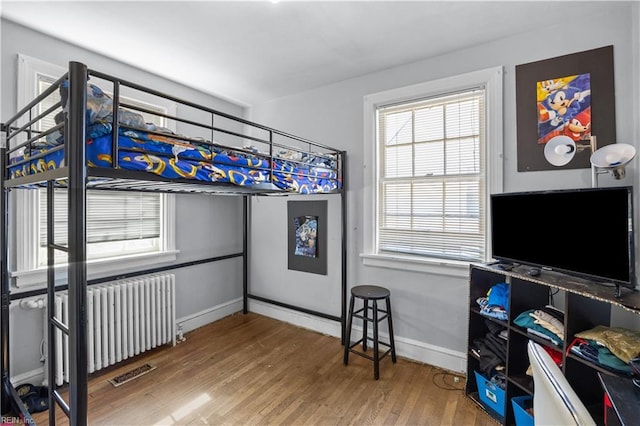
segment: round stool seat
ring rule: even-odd
[[[371,285],[359,285],[361,286],[356,286],[351,289],[352,296],[368,300],[373,300],[384,299],[390,296],[390,291],[383,287]]]

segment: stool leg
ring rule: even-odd
[[[373,350],[374,372],[374,377],[376,380],[379,379],[379,355],[378,332],[378,311],[377,300],[372,301],[373,307]]]
[[[347,318],[346,333],[344,345],[344,356],[343,361],[344,365],[348,365],[348,361],[351,344],[351,339],[350,341],[351,336],[352,318],[354,306],[354,298],[351,296],[349,312]]]
[[[391,306],[390,301],[390,297],[387,297],[386,300],[387,313],[389,334],[390,338],[390,342],[392,362],[396,364],[396,355],[394,337],[392,321]]]
[[[366,352],[367,348],[368,326],[368,311],[369,307],[368,300],[364,298],[363,320],[363,339],[362,343],[363,351]]]

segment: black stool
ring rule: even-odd
[[[379,361],[387,355],[391,354],[392,361],[396,364],[396,354],[394,340],[391,309],[390,302],[390,291],[382,287],[370,285],[361,285],[352,288],[349,312],[347,322],[344,356],[343,364],[347,365],[350,352],[373,361],[374,365],[374,378],[379,380]],[[363,319],[363,338],[353,343],[350,342],[353,317]],[[388,328],[390,341],[387,343],[379,341],[378,326],[379,322],[386,318],[388,322]],[[364,306],[360,309],[354,312],[354,303],[356,298],[363,300]],[[373,323],[373,339],[368,337],[367,328],[368,321]],[[368,356],[367,352],[367,340],[373,341],[373,354]],[[386,300],[386,310],[378,308],[378,301]],[[389,348],[384,353],[380,354],[379,349],[379,343]],[[353,349],[362,341],[362,351]],[[370,308],[373,316],[369,317]],[[369,301],[373,302],[369,307]],[[379,313],[384,314],[379,317]]]

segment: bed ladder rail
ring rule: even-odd
[[[67,417],[70,417],[70,407],[56,388],[54,377],[57,360],[56,348],[58,345],[56,338],[61,340],[63,334],[67,340],[70,334],[68,324],[63,323],[63,318],[56,317],[55,302],[56,297],[55,282],[55,276],[53,270],[55,255],[56,250],[68,253],[68,248],[54,243],[54,228],[52,225],[54,218],[53,214],[54,210],[54,197],[53,182],[47,182],[47,262],[49,267],[47,275],[47,310],[46,321],[47,325],[48,357],[48,369],[49,405],[49,424],[55,424],[55,407],[56,403],[60,407]]]

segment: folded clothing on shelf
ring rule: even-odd
[[[607,347],[601,345],[595,341],[576,337],[568,347],[569,352],[583,359],[610,371],[615,372],[619,374],[632,375],[632,370],[630,366],[611,352]]]
[[[537,318],[543,317],[547,319],[554,317],[548,315],[544,315],[544,311],[536,309],[530,309],[519,314],[514,321],[515,324],[524,329],[530,334],[537,336],[546,340],[557,346],[561,347],[564,337],[563,327],[562,323],[557,323],[555,317],[552,321],[557,325],[553,326],[550,326],[550,322],[545,320],[541,321]],[[562,336],[557,335],[557,331],[562,331]],[[558,330],[559,326],[563,329]]]
[[[632,359],[640,356],[640,331],[635,331],[620,327],[608,327],[603,325],[599,325],[590,329],[575,334],[575,337],[594,341],[607,348],[616,356],[626,363]]]
[[[492,286],[487,293],[486,297],[479,297],[476,301],[480,307],[480,313],[484,315],[505,321],[508,319],[509,299],[509,283],[499,283]]]

